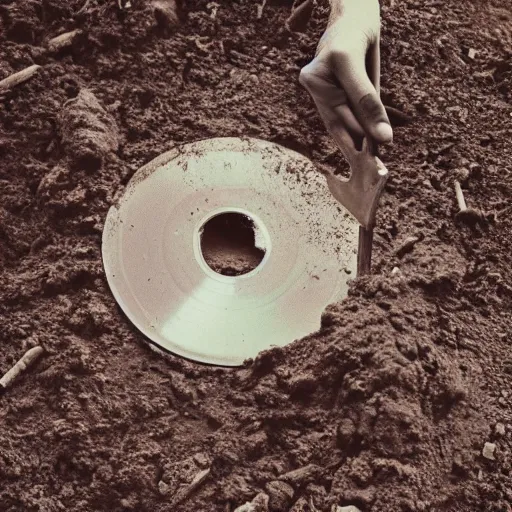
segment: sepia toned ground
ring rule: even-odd
[[[253,0],[187,0],[175,17],[143,0],[121,9],[115,0],[5,0],[0,3],[0,80],[35,63],[41,66],[28,81],[0,93],[0,376],[9,370],[28,348],[43,345],[45,355],[0,396],[0,510],[7,512],[231,511],[263,492],[268,496],[270,511],[330,511],[333,506],[355,505],[363,512],[392,511],[511,512],[512,495],[512,2],[492,0],[382,0],[382,97],[394,125],[395,143],[382,149],[381,157],[391,173],[381,204],[376,232],[373,275],[354,281],[348,299],[325,310],[320,331],[285,348],[269,350],[239,369],[213,368],[153,352],[140,333],[126,320],[108,289],[101,262],[101,233],[108,206],[138,168],[178,143],[223,136],[251,136],[283,144],[336,171],[346,167],[298,80],[299,69],[311,60],[327,19],[328,1],[319,0],[306,32],[289,34],[284,30],[292,0],[268,0],[259,20]],[[484,212],[475,221],[458,217],[453,180],[460,179],[468,206]],[[79,28],[69,47],[47,46],[51,38]],[[187,494],[187,485],[200,474],[205,480]]]

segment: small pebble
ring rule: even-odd
[[[349,418],[343,418],[340,422],[337,429],[337,446],[344,449],[351,444],[353,440],[357,430],[356,426],[353,421]]]
[[[396,275],[401,273],[401,271],[399,267],[394,267],[391,272],[392,275]]]
[[[282,481],[270,481],[265,487],[266,490],[269,496],[269,507],[272,512],[287,512],[291,506],[294,494],[294,490],[292,486]]]
[[[193,460],[195,461],[200,468],[205,468],[209,466],[210,464],[210,459],[206,453],[201,452],[199,453],[198,453],[193,456]]]
[[[309,510],[310,510],[310,508],[307,501],[304,497],[301,497],[293,506],[290,510],[289,512],[305,512]]]
[[[505,425],[502,423],[497,423],[495,427],[495,434],[500,437],[505,435]]]
[[[405,254],[412,252],[416,244],[422,240],[422,237],[416,236],[411,236],[406,238],[400,246],[395,250],[395,254],[401,259]]]
[[[167,484],[162,480],[160,480],[158,484],[158,487],[160,494],[164,496],[168,494],[169,492],[169,485]]]
[[[248,502],[236,508],[234,512],[268,512],[269,496],[264,493],[260,493],[250,502]]]
[[[175,0],[154,0],[152,3],[154,16],[158,26],[165,29],[173,29],[179,25],[179,18],[177,12],[177,6]]]
[[[460,182],[464,182],[469,178],[470,174],[470,170],[464,167],[460,168],[456,169],[455,174],[456,179]]]
[[[344,507],[337,506],[333,506],[332,511],[333,512],[360,512],[362,511],[358,508],[352,505],[348,506],[344,506]]]
[[[314,481],[321,473],[322,469],[318,466],[314,464],[310,464],[291,471],[281,476],[280,479],[296,487],[303,485],[306,483]]]
[[[496,445],[493,443],[486,442],[482,451],[482,454],[486,459],[491,460],[495,460],[495,458],[494,454],[496,449]]]

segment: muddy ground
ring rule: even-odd
[[[298,70],[310,60],[327,18],[327,1],[320,0],[305,34],[288,34],[283,30],[292,0],[269,0],[259,21],[253,0],[187,0],[175,20],[140,0],[123,11],[114,0],[1,0],[0,5],[0,79],[35,63],[41,66],[30,80],[0,95],[0,374],[4,374],[29,347],[42,344],[46,354],[0,398],[0,511],[152,511],[231,511],[262,492],[270,497],[270,510],[327,511],[334,505],[354,505],[362,511],[512,511],[512,209],[512,91],[512,1],[491,0],[383,0],[382,79],[384,103],[394,108],[395,141],[381,153],[391,173],[379,213],[373,276],[355,281],[348,299],[327,309],[319,333],[263,354],[240,369],[213,368],[154,353],[121,313],[107,287],[100,255],[102,223],[113,197],[141,165],[178,143],[209,137],[247,135],[278,142],[336,170],[344,165],[298,80]],[[468,205],[486,213],[477,224],[458,223],[453,179],[460,176]],[[209,468],[206,480],[178,505],[176,496],[193,477]],[[80,29],[70,47],[48,49],[47,40],[73,29]]]

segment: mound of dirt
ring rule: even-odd
[[[319,332],[283,348],[268,350],[238,369],[208,367],[152,351],[140,333],[124,317],[108,289],[101,262],[101,234],[106,211],[137,168],[178,143],[219,136],[251,136],[273,141],[302,153],[335,172],[347,169],[298,80],[299,69],[311,59],[328,17],[328,0],[318,0],[311,19],[295,34],[286,29],[293,0],[256,3],[247,0],[168,2],[176,15],[165,17],[150,1],[21,0],[0,5],[0,79],[36,63],[42,67],[30,79],[2,94],[0,105],[0,374],[4,374],[30,348],[41,344],[46,354],[0,396],[0,511],[143,511],[153,512],[216,511],[352,512],[403,511],[512,511],[512,285],[512,149],[511,108],[512,2],[480,1],[382,0],[382,96],[395,127],[395,140],[380,156],[392,173],[382,200],[376,232],[373,275],[353,281],[348,299],[326,309]],[[468,206],[485,211],[484,221],[470,226],[458,222],[453,180],[460,177]],[[77,29],[81,35],[55,52],[46,50],[49,39]]]
[[[70,160],[70,166],[95,170],[102,166],[104,160],[108,155],[117,151],[119,144],[116,124],[114,119],[102,107],[95,96],[89,90],[81,89],[76,98],[69,99],[63,106],[60,122],[62,127],[62,145]]]

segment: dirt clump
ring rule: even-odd
[[[116,151],[119,147],[118,130],[114,118],[104,109],[91,91],[82,88],[76,98],[68,100],[64,105],[60,117],[62,136],[62,144],[66,154],[69,158],[72,166],[89,170],[95,170],[102,166],[105,157]]]

